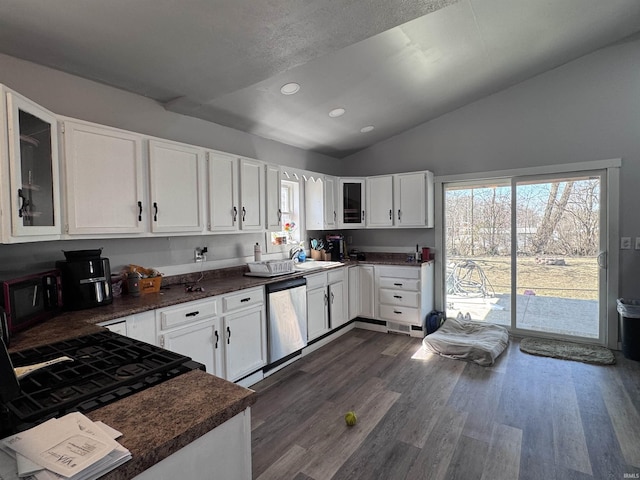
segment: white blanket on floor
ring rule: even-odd
[[[507,346],[509,341],[508,330],[504,327],[492,324],[448,318],[438,330],[423,339],[423,346],[427,351],[451,358],[471,361],[484,366],[492,365],[497,357],[502,353]]]

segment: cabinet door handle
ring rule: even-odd
[[[242,302],[246,302],[250,301],[251,297],[247,297],[240,300]]]
[[[397,310],[394,310],[394,313],[397,314],[402,314],[402,312]]]
[[[246,215],[246,211],[245,207],[242,207],[242,222],[245,222]]]
[[[231,221],[235,222],[237,221],[237,217],[238,211],[236,206],[234,206],[233,209],[233,220]]]
[[[281,209],[279,207],[278,212],[278,224],[280,224],[281,223],[282,213]]]
[[[143,208],[142,203],[143,202],[139,201],[137,203],[139,209],[138,220],[138,221],[142,221],[142,212]]]
[[[198,311],[195,311],[187,313],[184,315],[187,317],[191,317],[199,315],[200,312]]]
[[[153,217],[154,222],[157,222],[158,207],[157,202],[155,202],[153,203],[154,213],[154,219]]]
[[[396,295],[392,296],[397,299],[401,299],[402,297],[403,296]]]
[[[392,209],[390,209],[389,212],[389,219],[392,220]]]
[[[402,210],[398,209],[398,220],[402,219],[401,218],[401,211]]]
[[[160,337],[160,347],[165,347],[165,337],[166,336],[162,335]]]
[[[215,339],[215,344],[214,348],[216,349],[218,348],[219,336],[218,331],[216,330],[214,330]]]
[[[365,212],[366,211],[362,210],[362,218],[363,222],[365,218]]]
[[[230,344],[230,340],[231,334],[230,328],[231,327],[227,326],[227,343]]]
[[[334,294],[335,293],[331,292],[331,302],[333,305],[334,301]]]
[[[334,209],[333,215],[334,219],[334,223],[337,219],[337,214],[335,210]]]
[[[403,284],[401,283],[394,283],[394,286],[403,286]]]
[[[328,297],[326,293],[324,295],[324,301],[325,307],[328,303]]]

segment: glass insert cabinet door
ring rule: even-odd
[[[345,181],[341,182],[342,186],[342,225],[349,225],[364,224],[364,205],[363,201],[364,197],[364,181],[356,180],[352,181]]]
[[[53,114],[25,98],[12,92],[7,92],[7,99],[11,188],[12,236],[51,235],[60,234],[59,198],[58,143],[57,120]]]

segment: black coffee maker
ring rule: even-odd
[[[64,251],[66,261],[57,261],[56,266],[61,273],[63,306],[64,310],[77,310],[96,307],[112,303],[111,274],[109,260],[101,257],[102,249],[88,250]]]

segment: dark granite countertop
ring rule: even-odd
[[[256,400],[255,392],[201,371],[193,371],[86,414],[94,421],[101,421],[123,433],[118,441],[132,453],[132,459],[101,478],[101,480],[128,480],[139,474],[251,406]]]

